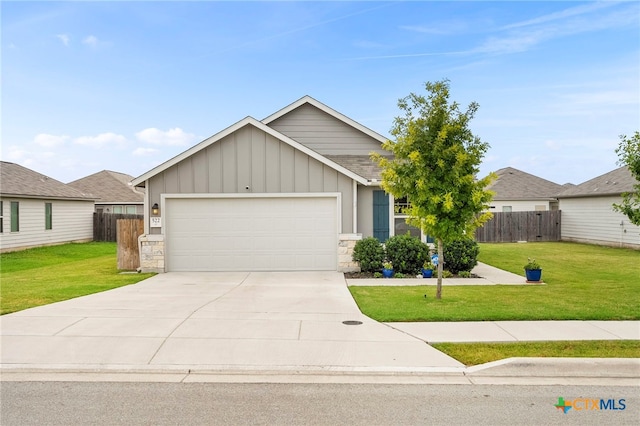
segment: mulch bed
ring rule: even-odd
[[[365,279],[376,278],[373,272],[345,272],[344,275],[346,279]],[[469,277],[461,277],[457,275],[453,275],[453,276],[449,278],[482,278],[474,273]],[[404,278],[416,278],[416,276],[406,275]],[[384,279],[381,276],[380,279]]]

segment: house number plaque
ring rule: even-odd
[[[150,227],[154,228],[158,228],[161,227],[161,217],[151,217],[150,220]]]

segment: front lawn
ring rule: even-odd
[[[444,343],[432,344],[433,347],[447,354],[468,366],[476,365],[512,357],[561,357],[580,358],[584,357],[603,358],[637,358],[640,354],[640,341],[636,340],[600,340],[598,341],[566,341],[532,342],[484,343]]]
[[[373,319],[385,322],[438,321],[558,320],[639,320],[640,314],[640,251],[563,242],[548,243],[480,244],[479,261],[512,272],[523,275],[523,266],[529,257],[534,258],[542,265],[545,286],[444,286],[441,300],[435,300],[435,286],[367,287],[354,286],[349,288],[362,312]]]
[[[68,244],[37,248],[16,252],[0,254],[0,315],[115,288],[135,283],[147,278],[155,274],[120,274],[117,268],[116,243],[93,242],[80,244]]]

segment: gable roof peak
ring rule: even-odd
[[[387,138],[339,112],[323,103],[308,95],[303,96],[303,97],[270,115],[262,120],[262,123],[268,125],[274,121],[294,110],[306,104],[312,105],[329,115],[358,130],[381,143],[387,142]]]

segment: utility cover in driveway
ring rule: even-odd
[[[308,197],[250,198],[170,198],[166,200],[164,215],[165,221],[167,271],[272,271],[303,270],[337,270],[337,197]]]

